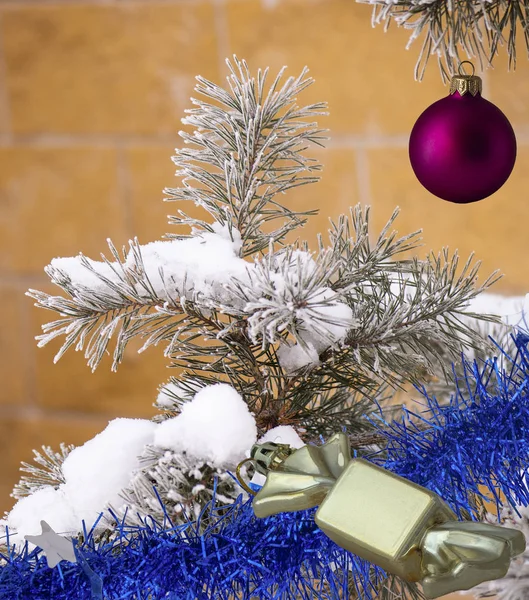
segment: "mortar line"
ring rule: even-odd
[[[356,165],[357,187],[360,203],[365,206],[370,204],[371,199],[368,160],[365,147],[360,147],[356,149]]]
[[[220,75],[223,81],[226,71],[225,59],[230,57],[230,45],[228,21],[226,11],[226,0],[212,0],[214,15],[214,24],[217,46],[217,58]]]
[[[178,143],[178,137],[174,135],[154,136],[131,135],[127,136],[120,135],[82,134],[46,134],[27,134],[10,136],[0,135],[0,146],[10,145],[22,147],[30,146],[35,147],[66,147],[85,146],[106,148],[110,145],[127,148],[139,145],[157,147]],[[370,135],[366,136],[351,134],[335,134],[330,138],[327,147],[341,147],[354,148],[367,146],[374,147],[386,146],[399,147],[407,144],[409,133],[394,135]]]
[[[116,135],[52,134],[16,135],[10,136],[0,134],[0,147],[72,148],[77,147],[107,148],[111,146],[118,147],[125,149],[135,147],[139,145],[156,148],[165,147],[170,144],[174,146],[180,141],[177,135],[155,136],[132,135],[128,136]],[[376,135],[334,134],[326,143],[326,148],[339,149],[398,148],[407,148],[409,139],[409,132],[392,135]],[[527,133],[518,132],[517,137],[520,144],[529,144],[529,129]]]
[[[44,285],[49,283],[49,278],[44,274],[23,274],[11,272],[0,272],[0,286],[23,287],[26,289],[34,285]]]
[[[14,419],[26,421],[54,420],[60,422],[79,422],[100,425],[102,420],[110,420],[116,418],[111,414],[79,412],[68,410],[47,410],[38,405],[22,407],[20,406],[0,406],[0,419]]]
[[[490,70],[486,68],[485,69],[485,70],[479,74],[482,80],[482,94],[485,98],[490,96]]]
[[[8,10],[36,6],[46,6],[50,7],[59,6],[72,6],[87,5],[86,0],[0,0],[0,11],[4,8]],[[143,0],[91,0],[89,5],[106,7],[110,6],[114,7],[127,6],[164,5],[193,4],[197,0],[150,0],[150,3]]]
[[[129,147],[139,145],[161,146],[170,143],[174,144],[177,139],[177,135],[157,136],[145,136],[133,134],[129,136],[101,134],[63,134],[46,133],[42,134],[30,134],[14,135],[8,139],[5,135],[0,137],[0,145],[26,146],[43,147],[71,147],[80,146],[84,147],[88,146],[96,148],[108,148],[108,146],[118,146]]]
[[[370,134],[365,135],[347,134],[336,134],[330,138],[327,147],[334,148],[365,149],[368,148],[381,148],[390,147],[394,148],[407,147],[409,138],[409,133],[403,133],[401,134],[388,135]]]
[[[134,235],[134,219],[131,198],[132,189],[130,171],[124,147],[121,146],[116,149],[117,153],[117,169],[118,201],[122,216],[122,221],[126,235],[129,240],[133,239]]]
[[[373,222],[373,218],[376,211],[376,205],[373,206],[371,195],[370,175],[369,162],[365,147],[360,146],[356,150],[356,164],[357,186],[359,197],[359,201],[363,208],[370,206],[370,221]],[[370,243],[373,243],[375,235],[371,227],[368,232]]]
[[[3,24],[2,16],[0,13],[0,111],[4,120],[6,125],[6,132],[2,136],[9,143],[12,138],[12,118],[7,81],[7,66],[4,47]]]
[[[26,406],[32,409],[38,406],[38,392],[36,382],[37,362],[36,358],[37,342],[34,337],[42,332],[32,330],[32,326],[31,311],[36,309],[29,301],[26,297],[20,299],[22,322],[20,326],[21,335],[25,341],[23,345],[26,363],[26,377],[25,390],[29,396],[26,400]]]

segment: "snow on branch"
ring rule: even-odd
[[[226,236],[226,229],[214,223],[213,232],[197,232],[196,237],[180,240],[160,241],[141,246],[137,241],[130,242],[130,251],[122,258],[109,240],[109,246],[115,261],[111,262],[103,256],[103,261],[94,261],[83,256],[54,259],[45,270],[52,282],[62,288],[70,298],[50,295],[36,290],[28,290],[27,295],[37,300],[37,306],[58,312],[62,318],[42,326],[44,333],[37,338],[41,347],[63,334],[66,339],[56,357],[56,362],[73,344],[78,351],[84,350],[89,366],[95,369],[105,354],[111,338],[117,336],[113,368],[117,368],[129,339],[136,335],[146,336],[155,330],[158,334],[166,326],[173,332],[175,318],[183,314],[182,303],[187,300],[203,307],[229,300],[225,292],[225,283],[235,276],[244,278],[249,263],[237,255],[240,243],[236,236],[234,241]]]
[[[182,512],[182,504],[200,512],[199,495],[204,499],[210,492],[203,483],[211,484],[214,475],[218,475],[223,483],[220,489],[230,496],[227,501],[232,502],[241,491],[225,470],[234,468],[247,454],[257,438],[256,423],[243,398],[228,384],[216,384],[202,389],[184,405],[180,414],[159,424],[147,420],[118,418],[111,421],[103,431],[78,448],[62,447],[61,454],[45,449],[46,458],[36,452],[36,462],[42,466],[26,465],[26,470],[38,476],[40,486],[35,480],[16,496],[20,499],[9,513],[5,522],[9,526],[11,543],[23,543],[23,536],[37,533],[42,518],[59,531],[77,534],[82,530],[82,519],[90,527],[109,506],[120,516],[132,512],[130,522],[136,522],[134,513],[139,510],[144,517],[157,513],[163,516],[157,497],[162,497],[172,517]],[[98,525],[99,529],[109,527],[109,520],[106,514]],[[152,489],[154,483],[158,491]]]
[[[246,281],[242,282],[235,280],[228,286],[234,296],[239,298],[243,306],[239,314],[247,317],[249,334],[254,343],[261,342],[264,347],[277,341],[288,331],[304,348],[311,347],[318,352],[323,350],[344,337],[353,324],[351,309],[339,300],[344,297],[330,288],[329,283],[339,264],[331,252],[321,252],[316,261],[310,253],[290,247],[275,253],[271,250],[265,258],[257,260]]]

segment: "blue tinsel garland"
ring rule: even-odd
[[[360,590],[369,585],[370,575],[383,580],[384,572],[349,554],[337,546],[315,526],[313,516],[316,509],[260,519],[254,517],[250,499],[243,503],[240,498],[216,519],[214,501],[206,508],[213,525],[200,536],[196,531],[196,523],[164,528],[146,522],[143,527],[118,526],[120,535],[118,541],[96,545],[91,535],[77,550],[78,555],[103,582],[103,595],[91,592],[90,579],[81,565],[63,562],[55,569],[49,569],[40,549],[17,556],[7,556],[8,564],[0,570],[0,598],[14,600],[44,599],[65,600],[150,599],[192,600],[245,598],[280,599],[316,598],[329,599],[338,597],[338,590],[346,591],[349,573],[354,573],[355,584]],[[322,582],[329,584],[330,593],[319,593]]]
[[[419,415],[404,408],[402,421],[382,422],[383,431],[388,440],[385,459],[378,458],[376,454],[368,458],[379,465],[438,493],[462,517],[461,509],[465,509],[474,517],[474,509],[470,502],[471,494],[495,499],[498,516],[501,506],[499,491],[503,494],[511,506],[529,504],[529,489],[526,478],[529,461],[529,353],[528,348],[529,336],[520,333],[515,340],[517,352],[513,359],[503,352],[499,359],[490,359],[481,365],[463,360],[463,379],[456,382],[456,391],[448,405],[442,406],[424,390],[420,390],[426,401],[426,410]],[[417,423],[427,427],[418,427]]]
[[[0,569],[0,600],[160,600],[228,600],[237,597],[243,600],[337,599],[340,590],[345,598],[352,582],[360,596],[370,599],[385,576],[383,571],[339,548],[315,526],[313,516],[316,509],[258,519],[253,514],[251,499],[244,503],[240,498],[230,507],[217,507],[214,499],[204,510],[198,521],[211,524],[201,536],[197,522],[175,527],[168,522],[163,527],[149,522],[140,527],[119,526],[117,540],[96,544],[90,532],[85,535],[85,542],[77,548],[78,564],[63,561],[56,569],[49,569],[41,550],[3,556],[4,564]],[[514,358],[504,357],[510,368],[500,368],[497,360],[487,361],[481,366],[464,362],[465,376],[451,402],[445,407],[426,395],[427,411],[418,416],[426,425],[426,429],[415,427],[408,411],[401,422],[378,424],[388,439],[387,455],[371,455],[371,460],[440,494],[458,512],[465,508],[474,516],[468,491],[478,493],[480,484],[494,493],[499,506],[498,491],[503,492],[511,504],[529,504],[529,492],[524,478],[529,450],[529,354],[526,347],[529,339],[519,336],[516,342],[518,351]],[[320,591],[325,582],[329,592]]]

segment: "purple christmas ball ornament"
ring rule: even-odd
[[[513,128],[507,118],[499,108],[481,96],[481,79],[474,75],[458,75],[452,78],[449,96],[434,103],[421,114],[412,130],[409,145],[409,156],[414,173],[422,185],[433,194],[445,200],[461,204],[474,202],[485,198],[496,192],[507,181],[515,164],[517,149],[516,139]]]

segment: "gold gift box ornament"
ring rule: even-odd
[[[253,508],[256,517],[264,518],[277,513],[304,510],[320,505],[314,517],[316,525],[338,545],[350,552],[409,582],[420,582],[426,597],[432,599],[456,591],[469,589],[482,582],[504,577],[509,569],[511,559],[523,552],[526,546],[525,538],[521,531],[491,524],[457,520],[457,516],[437,494],[408,480],[362,459],[351,459],[348,437],[343,433],[336,433],[322,446],[306,445],[296,450],[287,445],[270,442],[253,445],[250,456],[237,467],[237,475],[244,489],[254,495]],[[240,467],[247,461],[254,461],[256,471],[266,476],[266,482],[257,494],[240,479]]]

